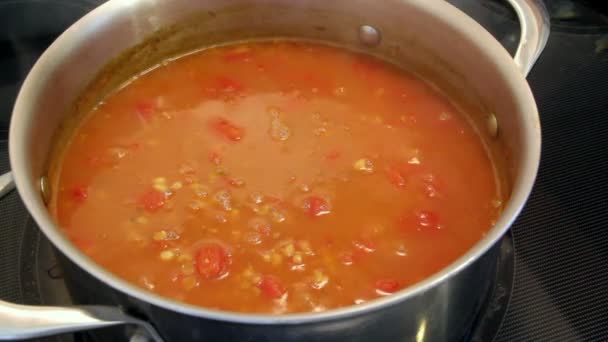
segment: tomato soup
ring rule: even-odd
[[[55,191],[49,208],[63,231],[88,257],[118,276],[162,296],[203,307],[233,311],[265,313],[315,312],[361,303],[399,291],[439,271],[469,250],[492,226],[500,211],[501,195],[493,165],[483,141],[466,117],[442,94],[418,78],[380,60],[338,48],[301,42],[260,42],[211,48],[168,61],[137,77],[105,98],[79,125],[62,151],[53,181]]]

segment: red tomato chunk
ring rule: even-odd
[[[229,93],[235,93],[243,91],[245,87],[244,86],[241,82],[236,81],[236,80],[229,77],[221,76],[216,79],[217,86],[223,91]]]
[[[387,293],[391,293],[395,292],[400,289],[399,288],[399,282],[393,279],[382,279],[377,281],[376,281],[375,285],[376,289],[380,290],[382,292]]]
[[[75,186],[71,191],[71,196],[74,201],[80,203],[84,202],[88,197],[88,188],[83,186]]]
[[[306,197],[304,204],[304,208],[306,209],[309,216],[314,217],[330,214],[330,209],[329,205],[326,200],[320,197],[312,196],[307,198]]]
[[[227,139],[233,141],[240,141],[242,138],[244,133],[242,128],[239,127],[229,121],[225,119],[216,119],[212,121],[211,125],[214,130],[221,135]]]
[[[155,104],[153,102],[149,101],[139,102],[135,107],[135,111],[140,120],[144,121],[142,122],[147,122],[151,120],[153,115],[156,108]]]
[[[165,205],[166,198],[165,194],[162,193],[156,190],[151,189],[147,191],[142,195],[139,198],[138,202],[140,206],[144,209],[149,212],[156,212]]]
[[[218,244],[214,243],[207,243],[200,248],[196,256],[196,267],[199,274],[206,279],[216,279],[225,275],[228,269],[230,262],[230,257],[225,248]]]
[[[272,276],[263,276],[259,284],[259,287],[265,296],[271,299],[278,299],[282,297],[286,292],[284,287],[276,277]]]

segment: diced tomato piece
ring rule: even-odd
[[[220,76],[216,78],[216,83],[219,88],[224,92],[233,93],[237,93],[243,91],[245,88],[243,84],[231,78],[224,76]]]
[[[377,281],[376,280],[375,285],[376,289],[386,293],[391,293],[395,292],[399,290],[400,286],[399,282],[393,279],[381,279]]]
[[[332,160],[337,160],[341,155],[340,151],[336,150],[332,150],[326,154],[326,159],[329,160],[334,161]]]
[[[216,165],[220,165],[222,163],[222,159],[219,153],[213,151],[209,153],[208,157],[209,161]]]
[[[278,278],[268,275],[262,276],[262,278],[258,286],[262,292],[265,296],[271,299],[278,299],[282,297],[287,291]]]
[[[207,243],[201,247],[196,255],[195,265],[199,275],[206,279],[216,279],[222,277],[227,273],[230,262],[230,256],[224,247],[217,243]]]
[[[419,232],[432,233],[439,231],[441,227],[439,216],[435,213],[431,211],[424,210],[420,210],[414,213],[402,216],[398,219],[398,223],[401,229],[405,232],[410,232],[415,231]]]
[[[420,228],[426,228],[439,229],[439,220],[438,215],[433,212],[423,210],[416,212],[417,223]]]
[[[422,184],[422,188],[425,195],[430,198],[434,198],[439,196],[442,187],[441,184],[437,178],[433,175],[427,175],[423,177]]]
[[[402,188],[406,186],[407,180],[410,177],[414,174],[420,172],[420,166],[416,164],[412,164],[408,162],[393,162],[385,169],[385,173],[390,183],[399,188]]]
[[[359,250],[367,253],[371,253],[375,251],[376,249],[376,243],[372,240],[366,237],[362,237],[353,241],[353,245]]]
[[[247,49],[233,49],[223,55],[223,60],[226,62],[243,62],[251,60],[252,56],[251,51]]]
[[[330,208],[328,202],[324,199],[320,197],[314,196],[309,196],[304,201],[304,208],[306,209],[309,216],[314,217],[325,215],[330,213]]]
[[[88,188],[84,186],[74,186],[76,187],[72,188],[70,193],[73,200],[78,203],[83,203],[88,197]]]
[[[394,166],[390,166],[386,168],[386,174],[390,182],[397,187],[401,188],[406,186],[406,180],[402,173]]]
[[[348,266],[353,264],[355,258],[353,253],[351,252],[344,252],[346,253],[342,253],[339,258],[342,264],[346,265]]]
[[[268,196],[264,196],[264,201],[268,203],[275,204],[280,204],[283,202],[280,198],[270,195],[266,195]]]
[[[150,189],[140,196],[138,200],[138,204],[144,209],[149,212],[155,212],[164,206],[166,199],[165,194],[160,192],[153,189]]]
[[[234,141],[240,141],[244,134],[244,130],[240,127],[239,127],[225,119],[219,118],[212,121],[211,126],[216,132],[224,137],[229,140]]]
[[[140,119],[145,122],[149,122],[152,118],[153,115],[156,108],[156,106],[153,102],[149,101],[142,101],[144,102],[140,102],[135,105],[135,112]]]
[[[255,231],[264,236],[266,236],[266,237],[271,235],[272,231],[270,224],[266,222],[260,222],[260,223],[255,225],[254,228]]]
[[[416,116],[412,115],[408,115],[403,122],[405,123],[412,124],[412,125],[417,123],[418,120],[417,120]]]

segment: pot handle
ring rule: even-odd
[[[35,338],[67,333],[101,328],[125,324],[130,324],[139,327],[143,334],[136,333],[130,340],[151,340],[155,342],[164,342],[151,324],[128,315],[117,308],[105,306],[76,306],[68,307],[36,306],[18,305],[0,300],[0,340],[15,340]]]
[[[527,76],[545,47],[547,42],[550,31],[550,19],[549,14],[542,0],[507,0],[511,5],[515,11],[520,21],[521,31],[520,41],[514,59],[515,62],[519,67],[524,76]]]
[[[1,175],[0,176],[0,198],[4,197],[7,194],[15,188],[15,184],[13,178],[12,172],[9,171]]]

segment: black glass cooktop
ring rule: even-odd
[[[464,339],[476,341],[575,341],[608,340],[608,272],[603,270],[608,264],[608,230],[605,223],[608,219],[608,0],[545,0],[552,17],[552,33],[544,53],[528,78],[538,103],[543,131],[543,145],[541,167],[535,188],[525,209],[502,244],[502,252],[496,275],[496,282],[487,297],[474,326],[465,331]],[[39,55],[55,37],[77,19],[103,1],[99,0],[0,0],[0,171],[9,170],[6,139],[12,106],[21,82]],[[29,304],[70,304],[70,299],[63,284],[61,271],[56,265],[49,245],[26,212],[17,193],[13,192],[0,201],[0,299]],[[519,32],[517,20],[505,0],[448,0],[482,23],[511,53],[516,48]],[[45,340],[54,342],[99,341],[95,334],[82,334],[77,336],[67,335]]]

